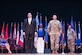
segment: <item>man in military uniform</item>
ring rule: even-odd
[[[67,35],[67,39],[68,47],[70,51],[70,53],[74,53],[75,49],[75,40],[76,34],[74,30],[71,26],[71,25],[68,26]]]
[[[57,20],[57,15],[53,15],[52,19],[53,18],[54,19],[50,21],[48,25],[48,33],[50,37],[51,45],[52,54],[53,53],[57,53],[57,51],[59,47],[59,38],[62,32],[62,29],[61,24],[59,20]]]

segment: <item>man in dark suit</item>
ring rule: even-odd
[[[28,18],[24,19],[24,25],[25,37],[25,47],[26,53],[32,53],[33,52],[34,44],[34,36],[37,32],[36,31],[37,27],[36,29],[36,23],[34,19],[33,20],[32,15],[33,14],[29,13],[28,12],[27,17]]]

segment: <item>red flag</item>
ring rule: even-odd
[[[8,25],[7,23],[6,28],[5,37],[4,37],[7,41],[8,39]]]
[[[21,33],[20,38],[18,44],[22,47],[24,47],[24,42],[23,31],[23,23],[21,21],[21,30],[19,31],[21,31],[20,35]]]
[[[16,44],[19,45],[19,40],[20,36],[19,31],[19,24],[18,22],[17,33]]]
[[[13,39],[16,40],[16,23],[14,23],[14,30],[13,35]]]
[[[3,22],[1,34],[4,39],[4,22]]]

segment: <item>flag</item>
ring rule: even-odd
[[[66,47],[66,38],[65,27],[65,22],[63,22],[62,25],[62,36],[61,40],[62,38],[61,42],[62,48],[62,53],[64,53],[65,46],[64,48],[65,45]]]
[[[61,45],[62,41],[62,33],[60,36],[59,42]],[[60,26],[63,26],[62,19],[60,24],[62,25]]]
[[[38,11],[35,19],[36,19],[36,20],[37,32],[38,30],[39,22]]]
[[[65,46],[66,44],[66,37],[65,26],[65,22],[63,22],[62,30],[63,38],[62,39]]]
[[[8,40],[8,24],[7,22],[6,27],[5,35],[4,39]]]
[[[23,31],[23,22],[21,22],[21,28],[20,33],[21,31],[20,36],[20,38],[18,44],[22,47],[24,47],[24,42]]]
[[[62,34],[60,36],[60,42],[59,40],[60,44],[64,43],[62,44],[66,45],[66,38],[65,27],[65,22],[62,22],[62,19],[61,22],[62,30]]]
[[[36,19],[36,20],[37,32],[39,28],[39,20],[38,11],[35,19]],[[35,36],[34,39],[34,47],[37,48],[37,38],[39,37]]]
[[[10,32],[10,37],[8,38],[13,38],[12,34],[12,30],[13,24],[11,21]]]
[[[5,23],[3,22],[1,34],[1,35],[4,39],[5,32],[4,34],[5,30],[4,32],[4,27]]]
[[[75,28],[74,23],[73,16],[71,16],[71,25],[74,30]]]
[[[76,46],[79,47],[81,43],[81,33],[80,22],[78,24],[78,31],[77,29],[78,36]]]
[[[40,24],[41,22],[42,24],[42,17],[40,13],[40,21],[39,26]]]
[[[14,24],[13,36],[13,39],[16,40],[16,21]]]
[[[45,16],[45,40],[47,44],[48,42],[48,33],[47,29],[48,27],[47,16]]]
[[[75,31],[76,35],[75,40],[75,46],[77,43],[77,33],[76,22],[75,23]]]
[[[19,23],[18,21],[17,32],[16,44],[19,45],[18,43],[19,41],[20,36],[19,31]]]

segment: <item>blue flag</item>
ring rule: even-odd
[[[48,42],[48,35],[47,28],[48,26],[47,17],[45,17],[45,40],[47,44]]]
[[[62,44],[62,33],[60,36],[59,43]],[[61,21],[61,26],[63,26],[62,19]]]
[[[42,16],[40,16],[40,23],[42,23]]]
[[[81,32],[80,23],[78,23],[78,28],[77,32],[78,36],[76,40],[76,46],[79,47],[81,43]]]
[[[38,32],[39,21],[38,12],[35,19],[36,19],[36,22],[37,30]]]
[[[13,38],[12,33],[12,29],[13,23],[11,21],[10,33],[10,37],[8,38]]]
[[[75,29],[73,17],[71,17],[71,25],[73,29]]]
[[[65,23],[64,21],[62,28],[62,33],[64,34],[64,38],[62,38],[63,40],[63,42],[66,46],[66,36],[65,27]]]
[[[59,41],[61,45],[62,43],[66,45],[66,38],[65,27],[65,22],[62,22],[62,19],[61,21],[62,31],[62,33],[60,37],[60,41]]]

